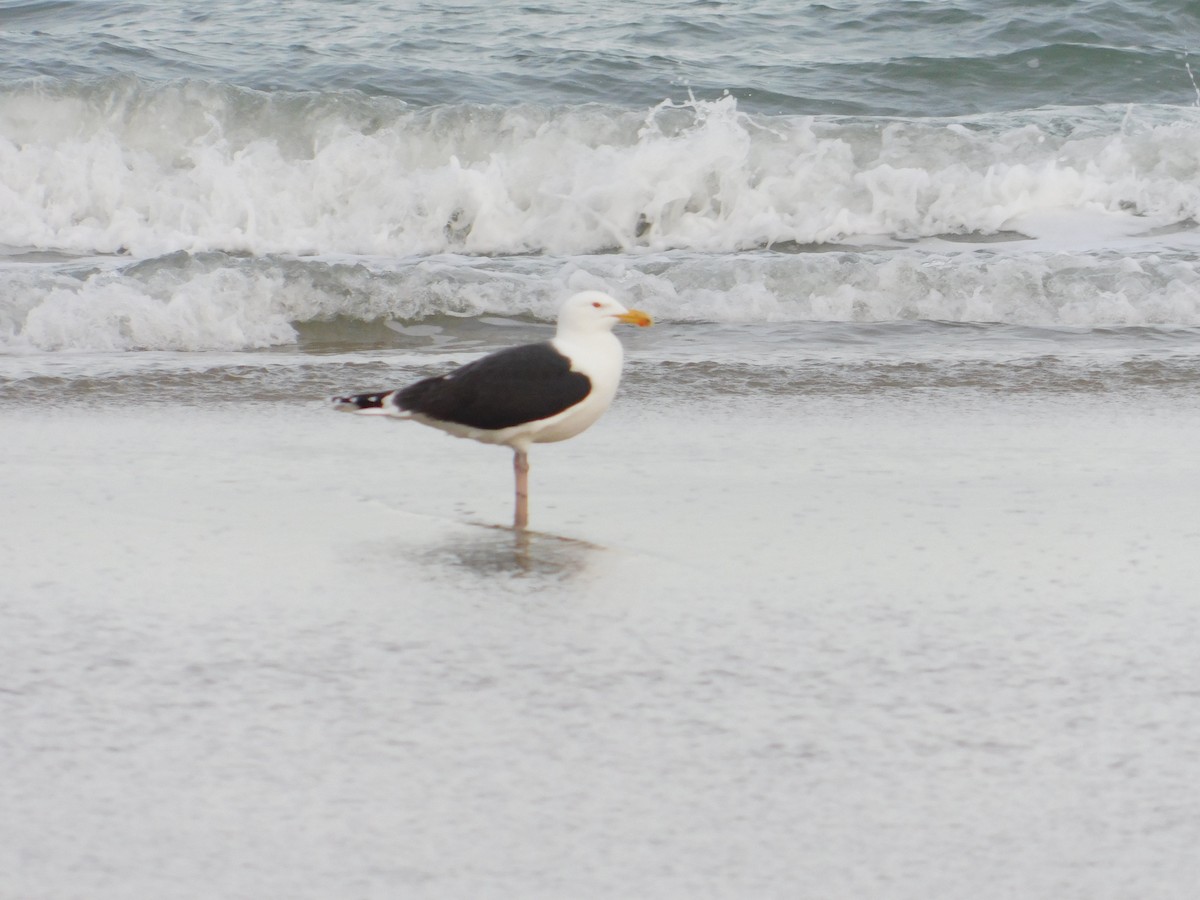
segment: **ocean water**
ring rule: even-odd
[[[759,350],[784,344],[792,366],[840,355],[852,367],[899,356],[926,366],[929,387],[955,375],[968,356],[1011,377],[1044,364],[1072,367],[1071,384],[1107,386],[1115,368],[1192,372],[1199,323],[1200,97],[1190,53],[1200,47],[1200,15],[1191,4],[1098,2],[1064,4],[902,3],[629,3],[514,7],[393,3],[214,3],[192,11],[133,3],[24,2],[0,9],[0,345],[5,399],[130,367],[174,376],[237,365],[244,391],[254,371],[276,386],[287,369],[307,391],[315,365],[342,365],[334,350],[410,365],[406,351],[464,353],[541,333],[565,293],[597,286],[653,312],[666,327],[633,343],[634,356],[651,366],[675,362],[681,337],[699,364],[777,365]],[[519,326],[508,333],[474,327],[489,317]]]
[[[1200,487],[1200,5],[1162,0],[920,0],[442,4],[388,0],[176,3],[12,0],[0,6],[0,707],[0,898],[231,897],[936,897],[1181,900],[1195,896],[1200,825],[1195,493]],[[509,516],[508,461],[488,448],[327,412],[328,394],[392,386],[548,333],[559,301],[593,287],[654,314],[656,328],[622,331],[627,369],[617,405],[587,436],[535,458],[529,544],[494,526]]]

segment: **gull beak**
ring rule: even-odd
[[[641,327],[647,327],[653,324],[652,318],[646,313],[636,309],[631,309],[623,313],[616,316],[619,321]]]

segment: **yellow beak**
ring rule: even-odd
[[[625,323],[636,325],[640,327],[647,327],[653,324],[652,318],[646,313],[636,309],[631,309],[617,316],[618,320]]]

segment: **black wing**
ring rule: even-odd
[[[557,351],[549,342],[503,349],[446,375],[425,379],[396,392],[391,400],[398,408],[439,420],[482,429],[497,430],[550,417],[580,402],[592,390],[588,376],[570,370],[570,360]]]

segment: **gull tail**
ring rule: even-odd
[[[330,402],[334,410],[369,415],[380,415],[407,418],[409,413],[396,406],[393,401],[394,391],[381,392],[332,397]]]

